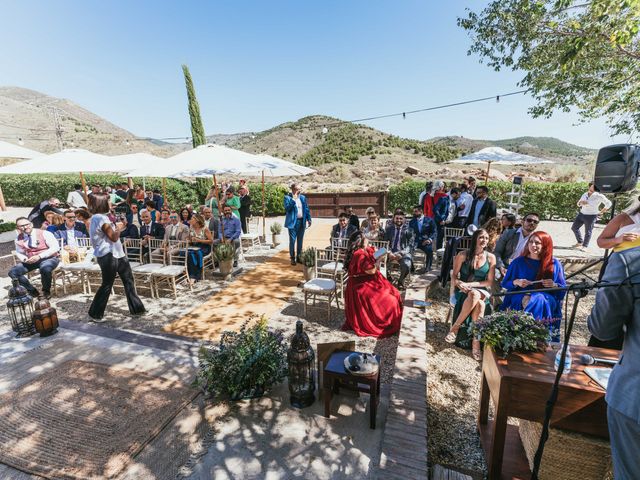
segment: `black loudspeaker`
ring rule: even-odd
[[[618,193],[630,191],[634,189],[638,180],[638,169],[640,165],[640,146],[631,144],[620,144],[605,147],[600,149],[597,156],[594,179],[595,186],[603,193]]]

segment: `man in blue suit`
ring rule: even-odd
[[[414,231],[415,241],[415,247],[423,251],[426,256],[425,270],[429,271],[431,268],[433,256],[433,251],[436,240],[437,228],[434,220],[429,217],[424,216],[422,206],[416,205],[413,210],[413,216],[408,227]]]
[[[301,255],[305,228],[310,227],[312,222],[309,208],[305,196],[301,194],[301,188],[295,183],[291,185],[291,192],[284,196],[285,220],[285,226],[289,232],[289,250],[291,261],[291,265],[296,265],[296,262],[301,263]]]
[[[605,399],[608,406],[607,417],[610,436],[614,475],[614,479],[627,479],[638,478],[640,470],[640,391],[640,305],[637,301],[640,297],[640,246],[611,254],[602,281],[610,286],[599,288],[596,295],[595,303],[587,320],[590,332],[601,341],[613,340],[624,332],[624,341],[622,353],[610,376]]]
[[[76,216],[74,210],[67,210],[64,214],[64,223],[57,228],[59,229],[54,232],[55,239],[62,239],[62,247],[71,247],[75,248],[77,245],[75,239],[89,237],[84,223],[76,221]]]

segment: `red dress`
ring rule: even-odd
[[[378,270],[373,274],[368,274],[364,271],[375,267],[374,250],[372,246],[365,249],[359,249],[354,253],[349,265],[348,278],[344,296],[345,312],[346,320],[342,328],[344,330],[352,330],[359,336],[365,336],[384,337],[392,335],[400,329],[402,314],[402,301],[398,291]]]

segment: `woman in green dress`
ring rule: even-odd
[[[222,206],[228,206],[231,208],[232,214],[239,218],[240,216],[239,210],[241,206],[240,199],[239,197],[235,195],[235,190],[233,186],[229,186],[225,193],[225,198]]]
[[[491,287],[494,281],[496,260],[494,255],[486,250],[489,240],[489,234],[482,228],[475,231],[472,237],[469,250],[460,252],[455,256],[452,277],[455,288],[455,308],[453,314],[454,323],[444,340],[449,343],[454,343],[458,346],[464,348],[471,346],[473,358],[480,362],[482,355],[480,341],[470,334],[471,326],[484,314],[489,304]]]

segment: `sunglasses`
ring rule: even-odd
[[[539,220],[533,219],[528,219],[530,218],[524,220],[528,223],[539,224]]]
[[[74,215],[75,216],[67,216],[64,218],[70,219],[74,219],[78,218]]]
[[[175,215],[173,215],[168,217],[171,219],[176,219],[179,217]]]
[[[30,223],[26,224],[18,225],[16,226],[18,229],[22,229],[27,227],[31,225]]]

